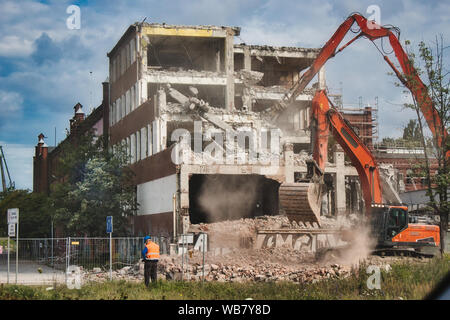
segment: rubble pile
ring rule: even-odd
[[[209,237],[209,244],[211,249],[224,247],[229,248],[238,248],[247,247],[255,243],[258,230],[271,229],[301,229],[318,228],[320,227],[316,224],[290,222],[286,216],[282,215],[276,215],[272,216],[266,215],[253,218],[242,218],[238,220],[230,220],[206,224],[203,223],[190,225],[189,232],[193,233],[202,232],[206,232]],[[350,228],[356,224],[358,219],[356,215],[350,215],[346,217],[342,216],[337,219],[333,218],[321,217],[321,228],[326,229],[333,229]]]
[[[189,233],[205,232],[209,235],[208,249],[205,253],[195,250],[191,246],[184,255],[162,255],[158,265],[158,278],[170,280],[201,281],[237,282],[254,281],[286,281],[302,283],[316,282],[324,279],[337,277],[344,278],[351,275],[353,265],[334,261],[327,263],[317,261],[314,252],[295,250],[289,247],[265,248],[254,249],[253,244],[258,230],[267,229],[289,229],[318,228],[317,225],[291,223],[286,216],[277,215],[275,216],[261,216],[254,218],[243,218],[238,220],[213,223],[190,225]],[[127,266],[113,272],[113,279],[138,282],[143,281],[144,265],[142,261],[132,266]],[[357,217],[351,215],[337,219],[333,218],[321,217],[321,227],[327,229],[351,228],[357,221]],[[84,274],[84,280],[97,282],[109,280],[109,271],[96,268]],[[389,263],[394,262],[383,258],[369,257],[369,263],[389,268]]]
[[[279,250],[268,249],[260,250],[250,250],[246,252],[236,250],[224,256],[212,257],[208,256],[203,266],[201,254],[197,253],[191,258],[185,257],[185,261],[181,262],[181,256],[174,257],[163,255],[158,265],[158,279],[194,281],[207,281],[230,282],[259,281],[286,281],[306,283],[333,277],[346,277],[351,273],[351,267],[337,264],[332,264],[328,266],[321,266],[299,262],[304,256],[295,251],[290,255],[286,252],[278,252]],[[113,280],[122,280],[136,282],[143,282],[144,266],[143,261],[132,266],[128,266],[112,272]],[[101,282],[109,280],[109,271],[95,268],[87,272],[83,272],[83,281],[90,282]]]
[[[159,265],[159,272],[168,279],[181,280],[181,279],[194,281],[203,280],[208,281],[231,282],[256,281],[282,281],[305,282],[312,282],[331,277],[347,277],[350,273],[351,267],[335,264],[321,267],[313,263],[314,259],[312,255],[307,253],[285,248],[254,249],[235,249],[225,255],[213,256],[209,254],[205,257],[205,263],[203,267],[203,257],[201,253],[197,252],[193,253],[192,257],[185,257],[185,261],[181,263],[181,258],[168,256],[161,259]]]
[[[284,249],[267,249],[245,251],[235,250],[227,255],[216,257],[207,256],[203,267],[202,256],[197,253],[191,258],[185,259],[183,264],[180,257],[174,257],[162,254],[158,267],[158,279],[169,280],[200,281],[207,281],[230,282],[243,282],[248,281],[271,282],[284,281],[300,283],[311,283],[330,278],[346,278],[353,272],[351,266],[336,263],[324,265],[313,263],[311,258],[306,255]],[[385,257],[371,256],[365,261],[366,265],[375,265],[388,272],[392,269],[391,264],[401,261],[407,263],[427,263],[428,259],[408,257]],[[142,282],[144,274],[144,265],[142,261],[132,266],[127,266],[112,272],[113,280],[122,280],[134,282]],[[101,282],[109,280],[109,271],[98,268],[83,272],[83,282]]]

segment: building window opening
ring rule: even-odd
[[[189,206],[190,222],[194,224],[215,222],[229,220],[235,220],[243,218],[253,218],[257,216],[270,215],[278,215],[278,190],[280,184],[276,181],[260,175],[225,175],[217,174],[211,175],[193,174],[189,181]]]

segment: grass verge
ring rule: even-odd
[[[335,278],[326,279],[316,283],[302,284],[286,282],[256,282],[236,283],[160,281],[146,288],[143,283],[136,283],[121,281],[85,284],[81,289],[69,289],[65,286],[60,285],[50,290],[46,290],[47,286],[0,285],[0,300],[142,300],[156,299],[161,300],[239,300],[249,298],[257,300],[333,299],[423,299],[450,270],[450,254],[440,258],[435,258],[425,263],[412,263],[401,262],[391,265],[392,269],[388,271],[381,270],[381,290],[367,288],[367,281],[370,275],[366,271],[367,266],[362,265],[348,277],[343,279]]]

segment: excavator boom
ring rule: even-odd
[[[420,78],[411,61],[401,45],[397,36],[392,30],[396,30],[396,28],[386,28],[378,25],[374,22],[368,20],[359,14],[353,14],[344,21],[329,40],[322,48],[317,57],[307,71],[303,73],[297,83],[290,89],[281,105],[286,106],[292,103],[302,92],[327,61],[359,38],[365,37],[372,41],[382,38],[388,38],[391,46],[403,72],[400,72],[386,55],[382,55],[384,59],[392,69],[401,82],[409,89],[422,112],[439,148],[444,145],[448,137],[448,133],[443,124],[438,112],[434,106],[432,101],[428,93],[427,88]],[[356,36],[339,49],[337,49],[344,38],[355,22],[359,26],[360,30]],[[450,159],[450,150],[446,150],[446,159]],[[279,114],[280,106],[276,106],[277,114]]]
[[[364,37],[372,41],[382,38],[388,38],[402,71],[401,73],[384,53],[383,58],[387,62],[401,82],[409,89],[422,112],[433,135],[438,147],[445,146],[448,138],[448,134],[428,92],[427,88],[421,80],[407,54],[403,49],[395,32],[396,28],[387,28],[380,26],[358,14],[353,14],[344,21],[329,40],[323,47],[314,61],[307,71],[303,73],[298,81],[289,91],[280,103],[267,110],[266,114],[274,114],[272,119],[276,119],[282,109],[294,102],[327,61],[359,38]],[[378,169],[374,158],[370,152],[335,108],[329,108],[328,99],[323,91],[314,97],[313,103],[312,131],[314,147],[313,158],[322,172],[328,157],[326,149],[330,122],[335,137],[351,159],[361,179],[367,212],[370,212],[370,207],[373,202],[382,203],[381,184]],[[309,186],[305,180],[296,189],[295,184],[281,184],[279,192],[281,205],[286,211],[291,220],[300,220],[305,217],[320,224],[320,205],[311,201],[321,201],[320,188],[312,185],[321,180],[316,177]],[[338,50],[338,46],[356,22],[360,29],[357,35]],[[450,159],[450,150],[445,149],[446,160]],[[297,196],[298,210],[292,204]]]
[[[337,109],[333,107],[324,90],[319,90],[314,96],[311,110],[312,116],[311,118],[316,120],[317,126],[313,131],[314,147],[313,158],[323,172],[327,156],[328,138],[330,130],[331,129],[333,136],[343,149],[346,154],[350,159],[358,173],[363,191],[363,195],[366,206],[366,212],[369,212],[372,203],[382,203],[382,190],[379,170],[375,159],[372,153],[366,146]]]

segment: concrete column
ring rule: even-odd
[[[252,110],[252,101],[250,92],[250,88],[246,86],[244,86],[243,91],[243,95],[242,100],[243,98],[243,104],[244,108],[250,111]],[[244,46],[243,48],[244,60],[244,70],[251,71],[251,59],[250,50],[248,46]]]
[[[225,55],[224,59],[225,61],[226,83],[225,105],[225,109],[231,111],[235,110],[234,101],[235,94],[234,81],[234,35],[232,31],[228,31],[225,40]]]
[[[140,151],[141,149],[140,159],[145,159],[147,156],[147,149],[148,147],[147,136],[148,138],[147,127],[145,126],[140,130],[141,144]]]
[[[326,83],[325,70],[325,66],[322,66],[320,70],[319,69],[318,77],[319,89],[321,90],[326,88]]]
[[[131,159],[131,163],[135,163],[137,159],[136,158],[136,136],[134,132],[130,137],[131,140],[130,145]]]
[[[142,70],[144,72],[146,69],[147,71],[147,64],[148,64],[147,60],[147,56],[148,42],[145,36],[141,38],[140,38],[138,38],[138,57],[140,58]],[[140,46],[139,43],[139,39],[140,39]]]
[[[301,109],[299,112],[299,128],[303,130],[307,129],[305,127],[305,109]]]
[[[295,131],[298,131],[300,128],[300,115],[301,111],[300,110],[296,110],[293,114],[293,126]]]
[[[160,136],[161,136],[160,141],[161,147],[160,145],[160,150],[165,150],[167,145],[167,121],[162,119],[160,121]]]
[[[334,151],[334,158],[336,166],[336,172],[334,184],[335,188],[336,215],[344,214],[346,211],[346,205],[345,182],[345,171],[344,152],[342,148],[338,145],[336,145]]]
[[[222,39],[217,39],[217,44],[215,57],[216,71],[217,73],[221,72],[221,59],[222,49],[221,51],[222,45]]]
[[[293,145],[290,143],[285,143],[284,146],[284,155],[285,167],[284,165],[285,171],[285,182],[288,183],[294,183],[294,161],[293,157],[294,157],[293,149]]]
[[[148,142],[147,149],[147,156],[151,156],[153,153],[153,141],[152,128],[152,124],[148,124],[147,127],[147,144]]]
[[[244,46],[243,48],[244,60],[244,70],[252,71],[251,70],[251,59],[250,50],[248,46]]]
[[[161,109],[162,110],[166,108],[166,94],[164,90],[163,89],[159,89],[157,92],[157,110],[155,110],[155,117],[159,117],[161,113]]]
[[[127,90],[125,94],[124,93],[125,103],[125,116],[129,114],[131,111],[131,107],[130,100],[131,102],[130,95],[130,90]]]
[[[141,159],[141,131],[139,130],[135,133],[136,139],[136,162],[140,161]]]
[[[251,96],[250,89],[244,86],[242,96],[243,106],[246,110],[251,111],[252,111],[252,100]]]
[[[153,154],[155,154],[162,150],[160,150],[160,132],[159,119],[155,119],[152,124],[152,136]]]

